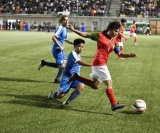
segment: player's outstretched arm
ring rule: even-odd
[[[69,44],[73,44],[73,42],[67,39],[65,39],[65,43],[66,42]]]
[[[84,62],[80,60],[76,62],[78,63],[78,64],[83,66],[87,66],[91,67],[91,64]]]
[[[70,30],[81,36],[85,38],[90,38],[90,34],[86,32],[82,32],[78,30],[74,29],[74,27],[70,24],[69,23],[68,27]]]
[[[118,57],[125,58],[137,58],[136,54],[132,53],[128,54],[124,54],[120,52],[120,48],[119,47],[117,43],[114,48],[114,51],[116,55],[117,53]]]

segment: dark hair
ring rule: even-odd
[[[118,22],[110,22],[108,26],[107,25],[107,29],[102,32],[103,34],[111,30],[115,29],[119,29],[120,27],[120,23]]]
[[[121,23],[123,23],[127,22],[127,20],[122,18],[121,21]]]
[[[80,44],[81,43],[85,44],[85,41],[83,39],[77,38],[79,39],[75,39],[73,43],[74,46],[76,46]]]
[[[135,22],[137,21],[133,21],[133,25]]]
[[[69,17],[66,15],[62,15],[59,20],[59,23],[63,23],[61,22],[66,18],[64,17]]]

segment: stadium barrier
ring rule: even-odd
[[[36,15],[20,14],[13,14],[15,15],[9,14],[0,14],[0,18],[5,21],[0,21],[2,22],[6,21],[10,19],[17,21],[24,21],[25,24],[29,24],[28,25],[28,31],[32,29],[33,30],[35,29],[36,31],[38,28],[39,27],[47,27],[45,26],[52,28],[50,29],[54,29],[57,25],[59,20],[59,17],[51,15],[35,14]],[[97,16],[69,16],[69,22],[71,22],[75,27],[77,29],[85,31],[102,31],[107,28],[108,23],[112,22],[113,21],[120,21],[123,17],[110,17],[105,16],[101,17]],[[147,18],[129,17],[124,17],[126,20],[129,21],[143,22],[148,23],[153,20],[152,18]],[[160,34],[159,31],[160,27],[158,26],[157,25],[156,29],[151,29],[153,30],[153,34]],[[156,23],[160,23],[156,21],[159,21],[160,21],[158,18],[154,18],[154,20]],[[1,24],[1,27],[5,25],[4,23]],[[49,26],[46,25],[49,24]],[[25,29],[26,31],[27,29],[27,28]],[[82,25],[83,23],[83,27]],[[152,28],[151,26],[150,28]],[[33,28],[34,26],[34,29]]]

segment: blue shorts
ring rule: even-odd
[[[52,54],[56,61],[57,66],[58,65],[61,65],[65,62],[63,61],[67,59],[65,54],[63,50],[61,51],[60,49],[56,49],[52,48]]]
[[[77,85],[82,84],[84,84],[82,82],[78,81],[74,80],[76,81],[72,81],[68,83],[66,82],[69,80],[62,80],[58,89],[58,94],[64,93],[67,94],[69,92],[70,88],[76,88]]]

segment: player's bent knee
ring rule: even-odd
[[[97,89],[101,86],[99,85],[93,85],[92,89],[93,87],[93,89]]]
[[[78,85],[77,85],[76,89],[80,92],[82,92],[84,87],[84,84],[80,84]]]

